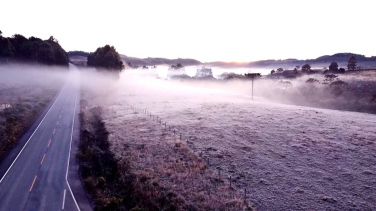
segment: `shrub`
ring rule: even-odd
[[[88,178],[84,179],[84,184],[85,188],[91,192],[95,189],[96,183],[92,177],[86,177]]]
[[[338,75],[332,74],[328,74],[324,76],[325,80],[324,78],[324,84],[328,84],[329,83],[330,84],[331,83],[338,78]]]
[[[310,78],[306,80],[306,83],[317,83],[320,81],[314,78]]]

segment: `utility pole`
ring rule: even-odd
[[[253,89],[254,85],[253,87],[254,79],[255,78],[261,77],[261,74],[259,73],[248,73],[244,75],[248,78],[251,78],[252,80],[252,100],[253,98]]]
[[[253,87],[254,77],[252,77],[252,100],[253,98]]]

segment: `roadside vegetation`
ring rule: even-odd
[[[114,149],[110,147],[109,134],[102,116],[104,111],[101,107],[94,107],[80,114],[81,126],[81,140],[77,157],[80,164],[80,171],[85,189],[91,195],[95,205],[95,210],[107,211],[114,210],[131,210],[135,211],[148,210],[152,211],[163,210],[169,211],[178,210],[252,210],[252,207],[243,202],[241,198],[234,189],[228,186],[225,181],[226,179],[219,176],[213,171],[207,168],[206,164],[202,159],[190,152],[189,147],[185,144],[178,141],[168,145],[169,140],[162,140],[167,143],[152,147],[156,140],[141,138],[131,143],[124,142],[124,147],[121,151],[124,156],[115,156]],[[131,121],[126,124],[132,127],[127,129],[133,131],[138,129]],[[153,167],[146,163],[144,159],[154,159]]]
[[[95,107],[80,114],[81,128],[81,141],[79,145],[79,153],[76,155],[80,164],[80,171],[86,191],[90,194],[95,203],[95,210],[107,211],[118,210],[131,210],[135,211],[148,210],[185,210],[186,206],[183,201],[178,195],[163,188],[159,187],[157,183],[150,183],[149,178],[132,173],[131,168],[131,164],[127,159],[117,160],[111,151],[108,139],[109,132],[107,130],[102,118],[103,111],[101,107]]]

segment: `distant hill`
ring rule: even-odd
[[[296,66],[301,66],[307,63],[316,66],[324,66],[328,67],[331,62],[337,62],[341,66],[346,66],[349,58],[354,55],[357,60],[358,64],[365,66],[376,66],[376,56],[368,57],[359,54],[349,53],[339,53],[332,55],[327,55],[319,57],[315,59],[301,60],[295,59],[273,60],[264,60],[249,62],[238,63],[234,62],[212,62],[206,63],[206,65],[219,67],[226,68],[233,68],[237,67],[250,68],[269,68],[274,69],[278,67],[287,68],[292,68]]]
[[[306,60],[314,63],[315,62],[334,62],[332,61],[339,62],[347,62],[350,57],[353,56],[355,57],[358,62],[375,62],[376,60],[376,56],[368,57],[367,57],[363,55],[351,53],[339,53],[332,55],[328,55],[322,56],[312,60]]]
[[[133,65],[137,66],[141,66],[168,65],[175,65],[180,62],[183,66],[198,65],[202,64],[200,61],[192,59],[188,59],[180,58],[176,59],[156,58],[150,58],[152,57],[145,58],[141,58],[131,57],[121,54],[120,55],[121,60],[125,63],[125,64],[129,62]],[[87,60],[88,52],[80,51],[69,51],[68,54],[71,61],[78,62],[83,62],[86,64]]]
[[[79,51],[69,51],[68,53],[69,57],[78,56],[88,57],[89,53],[90,54],[89,52]]]
[[[120,54],[121,59],[127,63],[128,62],[129,62],[133,65],[143,66],[144,65],[148,66],[159,65],[177,65],[175,64],[180,63],[184,66],[196,65],[200,65],[201,63],[200,61],[192,59],[186,59],[180,58],[176,59],[156,58],[149,57],[147,58],[142,58],[144,59],[133,57],[129,57],[125,55]]]
[[[180,58],[176,59],[156,58],[149,57],[147,58],[140,58],[132,57],[120,54],[120,58],[126,63],[129,62],[133,65],[141,66],[166,65],[173,65],[179,63],[185,66],[196,65],[202,65],[225,68],[266,68],[275,69],[279,67],[286,68],[292,68],[296,66],[301,66],[307,63],[311,64],[312,67],[328,67],[331,62],[337,62],[341,66],[346,66],[349,58],[354,55],[357,60],[358,65],[365,66],[376,66],[376,56],[368,57],[360,54],[348,53],[336,53],[338,54],[321,56],[315,59],[300,60],[296,59],[272,60],[274,59],[239,63],[237,62],[224,62],[220,61],[203,63],[197,60],[193,59],[186,59]],[[82,58],[81,51],[74,51],[79,53],[68,52],[71,60],[73,59]]]

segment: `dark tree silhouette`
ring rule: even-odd
[[[274,74],[275,72],[275,70],[273,70],[272,69],[271,74]]]
[[[356,69],[357,63],[356,58],[353,56],[351,56],[348,61],[348,66],[347,64],[348,70],[352,71]]]
[[[90,54],[88,52],[80,51],[69,51],[68,54],[70,56],[81,56],[86,57]]]
[[[277,71],[279,72],[283,72],[283,68],[278,68]]]
[[[88,56],[88,63],[87,61],[88,66],[92,66],[109,70],[120,71],[124,69],[124,65],[120,58],[120,57],[114,46],[106,45],[106,46],[98,48],[94,53],[90,53]]]
[[[68,65],[69,61],[68,55],[62,47],[58,44],[56,39],[51,36],[49,40],[43,40],[35,37],[31,37],[28,39],[21,35],[16,34],[10,38],[0,37],[0,57],[7,57],[13,60],[18,60],[30,62],[36,62],[45,64],[56,65]]]
[[[334,72],[338,72],[338,64],[336,62],[332,62],[329,67],[329,71]]]
[[[311,70],[311,66],[308,64],[306,64],[302,66],[301,71],[304,73],[309,73]]]
[[[184,67],[181,63],[177,63],[177,65],[172,65],[168,68],[171,70],[176,70],[180,69]]]
[[[14,55],[14,48],[11,43],[9,39],[4,37],[0,36],[0,57],[13,57]]]

